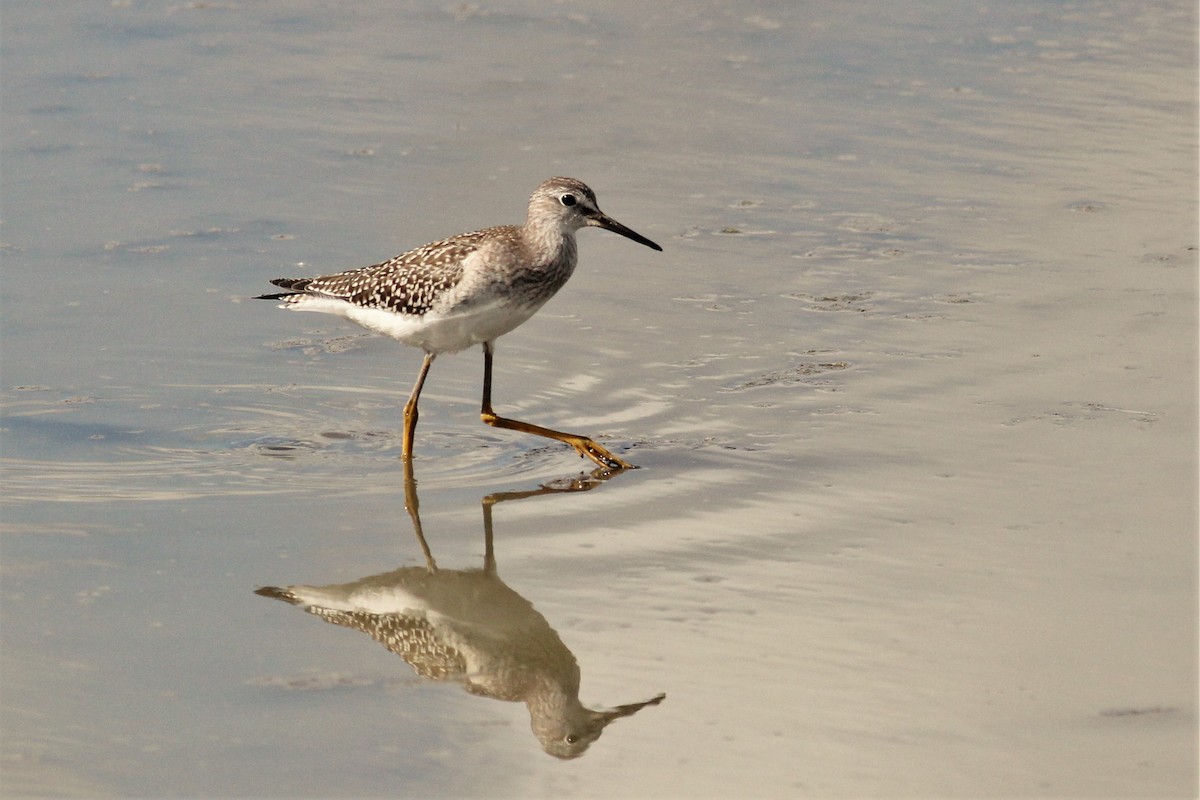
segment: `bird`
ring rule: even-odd
[[[601,212],[593,189],[575,178],[553,177],[540,183],[530,197],[525,224],[497,226],[453,236],[410,250],[381,263],[319,277],[274,279],[270,282],[286,291],[262,295],[255,299],[278,300],[281,308],[334,314],[423,351],[424,359],[403,413],[402,459],[409,460],[413,455],[419,396],[432,363],[439,354],[459,352],[474,345],[482,345],[484,366],[481,420],[488,425],[558,440],[604,469],[618,470],[637,468],[590,438],[496,415],[491,404],[492,370],[496,339],[530,319],[570,278],[577,264],[576,231],[589,226],[611,231],[661,253],[662,247]]]
[[[494,568],[454,570],[410,566],[344,584],[265,586],[254,591],[261,596],[282,600],[330,623],[365,633],[404,660],[418,675],[431,681],[460,684],[471,695],[526,704],[532,730],[546,753],[565,760],[581,756],[611,722],[663,701],[665,695],[612,708],[592,709],[579,700],[581,672],[576,659],[541,613],[497,576]]]
[[[537,489],[490,494],[482,499],[484,551],[482,568],[446,569],[439,567],[424,535],[411,461],[404,461],[405,505],[426,565],[408,566],[341,584],[266,586],[254,590],[257,595],[285,601],[327,622],[367,634],[409,665],[418,675],[433,681],[458,684],[473,695],[506,701],[524,702],[529,713],[531,729],[546,753],[561,759],[579,758],[612,722],[664,701],[662,692],[647,700],[594,710],[580,701],[581,670],[576,658],[541,612],[500,578],[495,554],[492,512],[495,504],[551,493],[587,491],[596,484],[543,485]]]

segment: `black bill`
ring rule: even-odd
[[[657,251],[662,251],[662,247],[654,242],[612,219],[600,211],[594,215],[588,217],[588,225],[602,228],[609,231],[614,232]]]

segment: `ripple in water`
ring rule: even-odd
[[[88,403],[69,402],[52,389],[5,403],[4,504],[162,501],[204,497],[299,494],[318,490],[325,496],[355,496],[396,490],[402,475],[399,409],[362,408],[362,398],[346,387],[296,399],[271,387],[228,386],[224,387],[169,387],[180,395],[149,405],[143,392],[115,390]],[[492,488],[498,481],[560,476],[577,468],[582,472],[591,468],[567,447],[484,427],[466,431],[457,421],[441,427],[428,423],[418,433],[416,462],[422,484],[447,488]],[[393,413],[396,427],[358,428],[367,418],[390,424]],[[364,482],[365,470],[383,479]],[[620,441],[609,441],[616,451],[624,450]]]

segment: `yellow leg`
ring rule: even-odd
[[[491,393],[493,348],[491,342],[485,342],[483,346],[485,366],[481,412],[482,421],[491,426],[535,435],[556,440],[572,446],[581,456],[590,459],[601,467],[614,470],[635,469],[637,466],[625,461],[589,438],[579,435],[567,433],[524,422],[501,417],[495,414],[491,406]]]
[[[429,369],[435,357],[434,353],[426,353],[419,375],[409,398],[404,407],[403,418],[402,458],[408,461],[412,458],[416,424],[419,416],[418,407],[418,400]]]
[[[427,568],[430,572],[436,572],[438,568],[424,535],[419,513],[419,502],[415,477],[411,458],[404,458],[403,463],[403,473],[405,496],[405,508],[409,515],[418,542],[425,556]]]

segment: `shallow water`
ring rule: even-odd
[[[1192,4],[770,4],[750,9],[714,4],[115,4],[7,3],[3,18],[3,335],[2,742],[4,795],[467,796],[1192,795],[1196,793],[1196,14]],[[471,695],[455,679],[430,680],[368,636],[252,593],[261,586],[344,584],[427,564],[407,512],[399,449],[400,416],[420,355],[327,317],[286,313],[250,300],[271,278],[358,267],[453,232],[520,220],[531,187],[554,173],[586,179],[610,215],[665,246],[662,255],[597,230],[580,234],[581,267],[558,298],[498,347],[495,398],[500,413],[593,435],[643,468],[594,483],[569,449],[479,424],[480,354],[439,358],[423,393],[415,472],[425,541],[442,574],[478,576],[485,552],[484,498],[497,493],[586,487],[507,501],[492,507],[497,579],[551,652],[555,636],[580,668],[579,701],[592,709],[666,698],[612,724],[582,757],[564,762],[543,753],[524,704]]]

